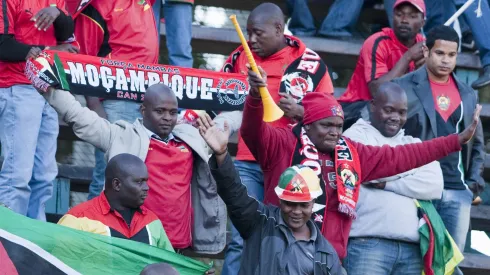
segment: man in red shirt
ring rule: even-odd
[[[44,94],[45,98],[64,120],[67,124],[72,126],[74,133],[81,139],[95,146],[105,153],[108,160],[122,153],[132,154],[144,161],[148,169],[149,177],[148,183],[149,189],[144,205],[158,216],[175,250],[191,247],[196,251],[211,254],[221,252],[226,244],[226,210],[223,202],[219,197],[207,163],[209,156],[207,146],[196,128],[187,124],[176,125],[178,108],[177,98],[172,90],[163,84],[154,84],[146,90],[145,99],[140,109],[143,118],[130,123],[122,120],[112,123],[98,116],[95,112],[83,107],[69,92],[53,89]]]
[[[159,49],[158,34],[151,5],[155,1],[127,0],[117,0],[113,1],[99,0],[91,0],[86,3],[77,2],[80,6],[71,5],[75,19],[75,34],[80,46],[80,54],[111,58],[122,60],[130,60],[135,62],[158,63]],[[86,97],[88,107],[96,112],[102,117],[112,122],[119,120],[124,120],[131,123],[141,116],[138,110],[139,104],[134,102],[117,100],[101,100],[95,97]],[[96,148],[95,155],[96,164],[94,168],[92,180],[89,189],[89,199],[98,196],[104,187],[104,171],[106,165],[103,152]],[[68,0],[73,4],[73,0]]]
[[[324,93],[309,93],[303,98],[304,114],[303,121],[289,129],[273,127],[263,122],[263,105],[257,87],[266,85],[266,73],[261,69],[262,79],[252,71],[249,71],[250,94],[245,103],[242,126],[240,132],[246,144],[258,161],[264,173],[264,203],[279,204],[274,188],[282,172],[289,166],[299,164],[311,167],[320,178],[323,194],[315,202],[313,218],[321,229],[322,234],[333,245],[341,259],[346,256],[346,247],[352,220],[356,215],[355,211],[361,183],[398,174],[426,164],[460,150],[462,145],[469,141],[477,128],[481,106],[477,107],[471,123],[462,133],[450,135],[426,142],[393,147],[386,145],[382,147],[362,145],[342,136],[343,114],[341,107],[333,97]]]
[[[456,65],[457,56],[459,45],[459,37],[455,30],[446,26],[436,26],[427,34],[427,45],[428,49],[426,66],[394,81],[406,90],[408,101],[408,109],[407,122],[404,127],[407,134],[424,140],[428,140],[454,133],[461,133],[464,127],[471,123],[472,110],[478,103],[477,93],[466,84],[460,81],[453,72]],[[467,233],[469,228],[471,203],[485,187],[485,182],[481,175],[485,159],[483,129],[480,122],[477,129],[474,140],[463,146],[463,151],[453,153],[439,161],[443,172],[444,186],[442,198],[433,202],[448,231],[461,251],[464,250]],[[462,274],[458,269],[454,274]]]
[[[158,217],[150,210],[143,205],[148,193],[149,188],[147,183],[148,179],[148,170],[143,161],[136,156],[124,153],[115,156],[109,162],[105,173],[106,179],[106,188],[98,197],[80,204],[70,209],[60,220],[58,224],[79,230],[112,237],[127,239],[151,245],[173,252],[174,250]]]
[[[302,120],[304,109],[300,104],[304,95],[310,92],[333,93],[333,86],[326,66],[317,53],[308,48],[296,37],[284,35],[284,16],[281,10],[277,5],[270,3],[264,3],[255,8],[247,19],[247,31],[249,38],[249,45],[255,60],[258,65],[262,66],[269,76],[268,89],[273,99],[284,112],[285,116],[269,125],[284,128],[289,124]],[[246,185],[251,195],[261,201],[263,197],[263,177],[261,169],[240,136],[238,142],[238,150],[235,164],[242,179],[242,183]],[[237,274],[243,242],[238,232],[233,227],[232,234],[232,240],[228,246],[223,271],[223,275]],[[248,60],[241,46],[230,55],[223,68],[224,72],[241,73],[247,73]],[[241,118],[234,119],[235,123],[229,121],[232,129],[237,130],[241,122]],[[215,120],[220,124],[219,120],[229,115],[229,113],[218,116]]]
[[[35,57],[44,49],[76,52],[77,48],[69,44],[57,44],[61,41],[66,41],[73,35],[73,21],[64,9],[65,4],[64,0],[2,0],[0,5],[0,138],[2,153],[5,159],[0,172],[0,200],[17,213],[41,220],[45,220],[44,208],[46,201],[52,196],[52,182],[57,174],[57,166],[55,158],[58,131],[59,127],[57,114],[34,88],[24,74],[25,60],[31,57]]]
[[[401,76],[421,66],[425,61],[423,53],[424,46],[423,41],[424,39],[420,32],[425,22],[425,5],[423,0],[397,0],[394,6],[393,29],[389,28],[385,28],[380,32],[374,34],[367,39],[362,46],[357,64],[352,77],[345,92],[338,100],[342,106],[345,113],[345,118],[344,129],[347,129],[361,117],[368,121],[367,103],[372,99],[372,95],[380,84]]]

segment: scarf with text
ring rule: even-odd
[[[147,88],[154,84],[163,83],[173,90],[178,100],[180,108],[188,109],[229,111],[242,110],[245,99],[249,89],[246,75],[219,72],[165,65],[118,60],[48,50],[42,52],[38,58],[28,60],[25,69],[26,76],[39,91],[46,92],[51,87],[68,91],[74,94],[97,97],[105,99],[115,99],[142,102]]]
[[[339,204],[338,211],[347,215],[353,219],[357,218],[355,211],[360,189],[361,179],[361,172],[358,154],[354,146],[348,141],[341,137],[336,145],[335,152],[334,166],[335,170],[335,179]],[[326,218],[326,210],[327,196],[326,184],[321,171],[322,167],[317,149],[308,137],[302,124],[298,124],[293,127],[292,131],[298,139],[293,156],[292,165],[301,164],[309,167],[318,175],[323,193],[315,202],[314,213]]]

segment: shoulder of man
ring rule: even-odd
[[[132,128],[136,128],[137,127],[136,122],[132,122],[132,123],[122,120],[118,120],[113,123],[113,124],[118,126],[124,129]]]
[[[376,43],[378,47],[380,43],[381,44],[391,40],[390,36],[385,33],[386,32],[380,31],[378,32],[373,34],[367,38],[364,42],[362,46],[362,48],[370,47],[371,49]]]
[[[241,71],[239,70],[244,68],[238,68],[239,64],[238,60],[240,57],[245,55],[243,46],[240,45],[240,46],[233,51],[228,57],[223,66],[222,69],[223,72],[235,73]]]

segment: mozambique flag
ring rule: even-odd
[[[424,263],[424,269],[422,274],[429,275],[445,275],[452,274],[455,268],[464,258],[461,252],[450,235],[447,231],[441,218],[437,212],[431,201],[415,200],[414,201],[418,209],[419,223],[420,245],[421,253]]]
[[[45,274],[53,275],[62,274],[82,274],[95,275],[99,274],[138,275],[147,264],[164,262],[170,264],[183,275],[204,274],[210,267],[200,262],[175,253],[145,244],[123,239],[110,237],[81,231],[58,225],[31,219],[15,213],[7,208],[0,207],[0,275]]]

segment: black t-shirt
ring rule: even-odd
[[[443,173],[444,183],[444,189],[456,189],[461,190],[466,189],[464,182],[464,175],[462,155],[461,152],[454,152],[443,158],[439,160],[441,168]],[[456,133],[460,133],[463,128],[462,103],[450,116],[446,122],[436,110],[436,114],[437,132],[439,137],[445,136]]]

